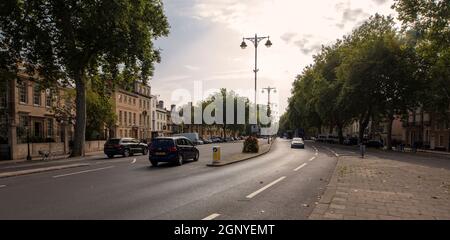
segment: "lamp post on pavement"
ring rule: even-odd
[[[277,88],[273,87],[268,86],[267,88],[263,88],[262,93],[266,92],[264,91],[265,89],[268,93],[268,99],[267,106],[269,112],[270,110],[270,94],[272,90],[275,94],[276,93],[276,89]],[[268,144],[270,144],[270,136],[268,136]]]
[[[247,45],[245,41],[248,40],[252,42],[254,46],[255,50],[255,67],[253,71],[254,71],[255,79],[255,94],[254,98],[255,108],[255,114],[257,114],[257,73],[259,70],[257,67],[257,51],[260,40],[267,39],[265,46],[269,48],[270,46],[271,48],[272,44],[269,38],[269,36],[262,37],[258,37],[256,33],[255,36],[246,38],[244,37],[242,42],[240,46],[243,50],[244,49],[248,46]],[[256,117],[257,122],[256,127],[257,125],[257,129],[259,132],[259,124],[257,119]]]

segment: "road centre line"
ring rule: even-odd
[[[307,165],[307,163],[304,163],[298,167],[293,170],[296,171],[297,171]]]
[[[279,182],[286,178],[286,176],[282,176],[284,177],[281,177],[265,186],[256,191],[252,193],[245,197],[248,198],[252,198],[265,190]]]
[[[310,157],[309,161],[313,161],[316,157],[315,156],[311,158]]]
[[[214,213],[202,219],[203,220],[212,220],[218,217],[219,216],[221,215],[217,213]]]
[[[65,174],[64,174],[53,176],[53,178],[57,178],[62,177],[73,175],[85,173],[97,171],[103,170],[115,167],[113,166],[109,166],[107,167],[99,168],[87,170],[76,172]]]
[[[135,157],[131,163],[132,164],[136,163],[136,159]]]

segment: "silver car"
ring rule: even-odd
[[[304,142],[302,138],[293,138],[293,140],[291,142],[291,148],[300,148],[304,149],[305,147]]]

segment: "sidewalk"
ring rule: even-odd
[[[80,157],[68,158],[70,156],[66,155],[56,156],[53,158],[48,159],[50,160],[42,160],[42,158],[35,158],[29,161],[25,159],[19,160],[10,160],[0,161],[0,173],[2,172],[9,171],[17,169],[23,169],[38,166],[50,165],[54,166],[54,165],[71,163],[72,162],[88,160],[90,157],[98,155],[104,153],[101,151],[97,152],[95,152],[87,153],[84,157]]]
[[[271,141],[269,145],[266,140],[259,140],[259,152],[257,153],[242,153],[242,149],[238,149],[240,150],[236,153],[233,153],[222,156],[222,158],[220,162],[216,163],[208,163],[207,166],[211,166],[216,167],[223,166],[254,158],[258,156],[260,156],[270,151],[272,145],[274,140]],[[243,147],[243,143],[242,141],[242,145]]]
[[[336,168],[324,194],[310,216],[310,219],[378,219],[390,220],[395,219],[450,219],[450,171],[443,168],[435,168],[409,163],[372,157],[363,159],[353,156],[339,157]]]

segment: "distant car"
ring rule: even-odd
[[[107,156],[108,158],[112,158],[116,155],[121,155],[125,157],[127,157],[136,153],[141,153],[146,156],[148,152],[148,148],[147,144],[133,138],[110,138],[112,139],[108,139],[104,145],[104,152]]]
[[[358,139],[354,137],[352,137],[344,139],[343,144],[346,145],[357,145],[358,143]]]
[[[300,148],[304,149],[305,147],[304,142],[302,138],[293,138],[293,140],[291,142],[291,148]]]
[[[368,141],[367,141],[366,145],[367,147],[376,148],[382,148],[384,146],[382,142],[378,140],[370,140]]]
[[[204,144],[204,143],[199,136],[199,134],[194,132],[192,133],[181,133],[173,135],[175,136],[182,136],[187,138],[193,143],[196,145],[200,145]]]
[[[315,137],[311,137],[312,142],[313,141],[316,141],[318,139]]]
[[[185,160],[190,159],[196,162],[199,158],[199,151],[189,139],[185,137],[181,136],[175,137],[160,137],[153,139],[150,150],[149,155],[149,160],[152,166],[157,166],[159,162],[169,162],[174,163],[178,165],[182,165]]]
[[[202,140],[204,143],[204,144],[208,144],[212,143],[212,140],[210,138],[206,138]]]

